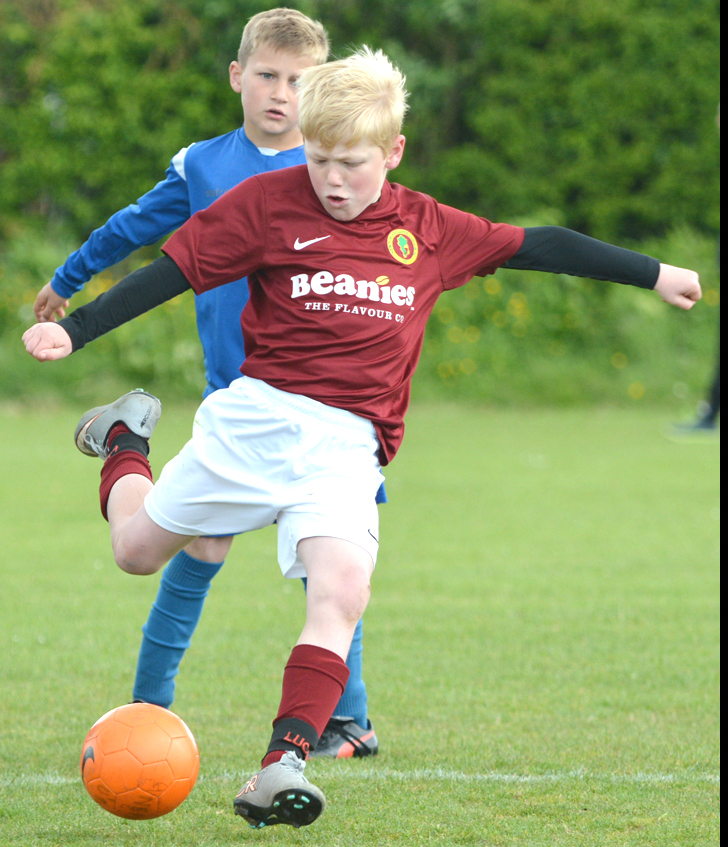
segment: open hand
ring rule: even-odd
[[[56,294],[49,281],[40,291],[37,296],[33,308],[36,318],[38,322],[55,321],[59,318],[65,317],[65,310],[69,305],[69,301]]]

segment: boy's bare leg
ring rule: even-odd
[[[91,409],[82,416],[74,432],[74,440],[79,450],[87,456],[97,456],[103,460],[99,493],[102,514],[109,521],[114,559],[121,569],[133,574],[150,574],[156,572],[172,556],[196,537],[177,534],[163,529],[153,522],[144,509],[144,498],[153,487],[151,468],[148,461],[149,440],[160,417],[162,409],[160,400],[142,389],[134,389],[111,403]]]
[[[224,562],[232,545],[234,536],[223,536],[207,537],[201,536],[190,542],[185,548],[185,552],[192,557],[201,561],[215,564]]]
[[[112,549],[117,565],[127,573],[142,575],[154,574],[174,555],[196,537],[176,534],[162,528],[152,521],[143,506],[144,497],[153,486],[150,480],[140,474],[129,474],[120,478],[112,487],[108,500],[107,511],[111,534]]]
[[[348,669],[345,662],[354,630],[366,607],[370,592],[370,578],[374,565],[371,557],[363,548],[345,540],[326,537],[310,537],[299,542],[298,551],[307,573],[307,613],[305,626],[285,668],[281,701],[268,751],[262,762],[263,768],[244,785],[235,800],[235,812],[246,818],[251,825],[258,828],[276,823],[286,823],[296,826],[307,825],[319,816],[326,804],[324,794],[303,777],[306,756],[314,747],[334,711],[348,678]]]
[[[354,630],[366,607],[370,594],[370,579],[374,566],[371,556],[361,547],[345,540],[327,537],[312,537],[301,540],[298,546],[299,554],[306,568],[307,580],[307,613],[305,626],[297,643],[315,645],[332,651],[346,660]]]

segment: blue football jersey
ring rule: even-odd
[[[207,207],[224,193],[247,178],[267,171],[303,164],[305,160],[302,146],[285,151],[261,151],[249,140],[242,127],[230,133],[183,148],[172,159],[164,180],[132,204],[116,213],[56,270],[51,282],[53,291],[66,298],[81,290],[91,277],[126,257],[141,246],[153,244],[179,227],[196,212]],[[239,316],[248,298],[247,279],[242,279],[195,297],[198,331],[204,354],[206,379],[205,396],[240,377],[239,368],[245,356]]]

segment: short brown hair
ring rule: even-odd
[[[251,54],[261,45],[265,45],[277,51],[287,51],[312,58],[315,64],[325,63],[329,53],[329,41],[327,33],[322,24],[311,19],[297,10],[281,7],[257,14],[250,18],[243,31],[237,58],[238,63],[244,67]]]

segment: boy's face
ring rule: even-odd
[[[338,221],[351,221],[379,199],[387,171],[397,167],[402,158],[405,142],[404,136],[399,135],[387,155],[380,147],[368,142],[361,142],[350,147],[340,144],[329,151],[313,140],[305,139],[304,146],[309,174],[315,193],[329,215]]]
[[[250,141],[259,147],[266,147],[279,150],[286,150],[300,145],[302,141],[298,126],[298,102],[297,81],[304,69],[314,64],[311,58],[284,51],[276,51],[262,44],[249,57],[244,67],[233,61],[229,68],[231,88],[240,94],[244,113],[244,129]]]

